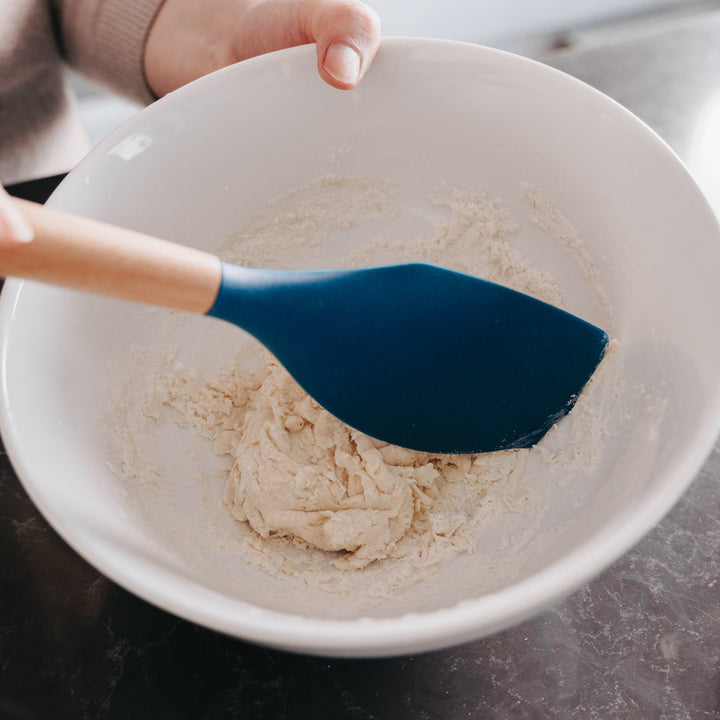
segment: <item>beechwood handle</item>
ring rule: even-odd
[[[221,283],[221,262],[216,256],[191,248],[97,221],[66,213],[27,201],[15,200],[17,207],[34,228],[35,237],[31,242],[0,249],[0,276],[24,278],[112,297],[175,309],[206,313],[213,306]]]

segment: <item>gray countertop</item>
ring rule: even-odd
[[[123,591],[85,564],[52,531],[25,496],[5,456],[0,457],[0,545],[3,549],[0,577],[0,715],[4,718],[298,718],[321,717],[364,719],[547,718],[678,720],[720,717],[720,450],[718,446],[685,496],[655,530],[604,573],[554,609],[503,633],[456,648],[412,657],[366,661],[332,660],[287,655],[230,639],[170,616]],[[603,90],[636,113],[660,134],[688,164],[716,209],[720,209],[720,13],[643,37],[600,47],[554,53],[547,61]]]

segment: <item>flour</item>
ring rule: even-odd
[[[155,373],[145,397],[143,413],[162,426],[168,413],[172,422],[205,439],[227,463],[219,472],[225,487],[224,508],[237,520],[238,558],[280,578],[300,577],[306,585],[326,593],[345,593],[359,605],[394,594],[434,573],[462,554],[482,558],[481,538],[508,531],[510,516],[517,522],[503,542],[505,553],[530,553],[551,488],[526,470],[533,463],[563,465],[568,477],[597,463],[603,430],[593,405],[614,381],[611,352],[571,414],[578,420],[561,431],[554,428],[537,448],[467,456],[430,455],[388,446],[350,429],[315,404],[268,352],[256,349],[261,366],[249,370],[246,357],[206,376],[178,368]],[[344,267],[418,260],[440,264],[497,282],[563,308],[565,299],[551,274],[538,268],[511,244],[521,225],[518,211],[476,189],[440,186],[431,198],[437,213],[424,231],[398,241],[388,230],[399,214],[398,187],[385,180],[328,176],[284,196],[246,222],[223,249],[225,259],[261,267]],[[530,221],[552,236],[579,262],[593,289],[598,282],[576,231],[534,186],[523,185],[521,191]],[[488,556],[485,566],[500,581],[502,569]],[[352,230],[362,223],[364,232],[353,245]],[[377,221],[375,236],[368,240],[367,226]],[[605,313],[602,293],[598,290],[593,297]]]

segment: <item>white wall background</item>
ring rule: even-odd
[[[602,20],[614,19],[647,11],[694,4],[692,0],[364,0],[380,14],[385,35],[413,35],[494,44],[523,35],[555,32]]]

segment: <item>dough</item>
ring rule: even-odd
[[[145,408],[146,415],[160,419],[165,406],[169,408],[176,424],[194,427],[200,434],[213,440],[214,451],[233,459],[224,500],[235,518],[248,523],[261,538],[284,537],[299,545],[341,554],[330,562],[340,569],[359,569],[378,559],[407,554],[397,544],[413,535],[417,543],[429,546],[435,542],[467,546],[467,539],[453,536],[467,518],[452,507],[465,504],[463,484],[468,485],[468,495],[476,501],[483,496],[483,484],[507,475],[517,465],[517,450],[476,456],[436,455],[403,449],[371,438],[351,428],[323,409],[304,391],[270,353],[263,351],[262,369],[255,375],[234,364],[201,385],[179,371],[160,387]],[[454,492],[447,488],[448,483],[458,485]]]
[[[429,506],[434,495],[433,487],[440,474],[427,457],[378,442],[345,425],[314,402],[270,355],[266,355],[261,387],[254,394],[252,408],[246,413],[243,431],[232,451],[236,461],[231,471],[226,500],[237,520],[247,521],[260,536],[280,535],[328,551],[348,551],[342,562],[353,568],[363,567],[371,561],[387,557],[396,544],[409,530],[415,513]]]

